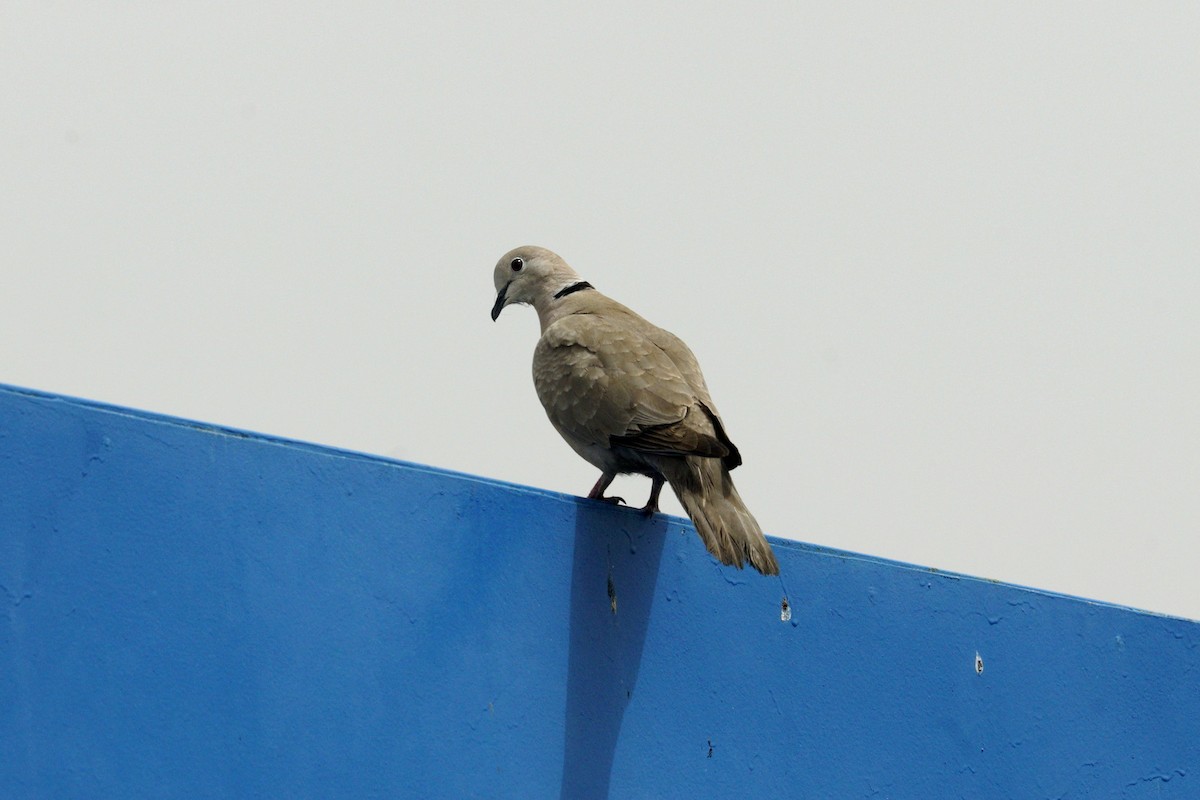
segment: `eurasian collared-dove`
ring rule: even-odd
[[[508,304],[532,304],[538,313],[542,334],[534,352],[533,373],[536,391],[554,427],[578,454],[603,471],[588,497],[617,503],[603,494],[618,473],[644,474],[654,481],[645,512],[654,513],[663,483],[669,482],[709,551],[725,564],[742,567],[746,561],[763,574],[778,574],[778,565],[769,544],[733,484],[729,471],[741,464],[741,456],[727,435],[695,357],[683,341],[594,289],[557,255],[541,247],[525,246],[506,253],[495,266],[494,279],[498,294],[491,313],[494,321]]]

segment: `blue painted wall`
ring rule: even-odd
[[[770,579],[716,565],[684,521],[413,465],[0,386],[0,798],[146,797],[691,798],[971,798],[1200,797],[1200,627],[1197,623],[775,539],[783,577]],[[791,600],[792,620],[781,621],[782,596]]]

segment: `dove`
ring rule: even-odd
[[[656,513],[663,483],[669,483],[710,553],[724,564],[742,568],[747,562],[764,575],[778,574],[778,563],[763,533],[735,487],[729,472],[743,462],[714,404],[695,356],[683,341],[595,289],[556,254],[542,247],[523,246],[506,253],[495,266],[494,281],[497,294],[491,315],[494,322],[507,305],[531,304],[537,312],[542,334],[534,350],[532,371],[536,392],[553,426],[575,452],[602,472],[587,498],[617,503],[623,500],[603,494],[618,474],[641,474],[653,481],[644,513]]]

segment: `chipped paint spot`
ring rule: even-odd
[[[977,675],[981,675],[984,669],[984,665],[983,660],[981,656],[977,650],[975,656],[974,667]]]
[[[781,603],[781,612],[780,617],[782,622],[789,622],[792,617],[792,611],[788,599],[784,597]]]

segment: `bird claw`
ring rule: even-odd
[[[665,480],[655,477],[653,481],[651,492],[646,504],[640,510],[644,516],[651,517],[659,511],[659,497]]]
[[[602,502],[614,505],[624,505],[626,504],[623,498],[616,496],[600,496],[602,497],[593,498]]]

